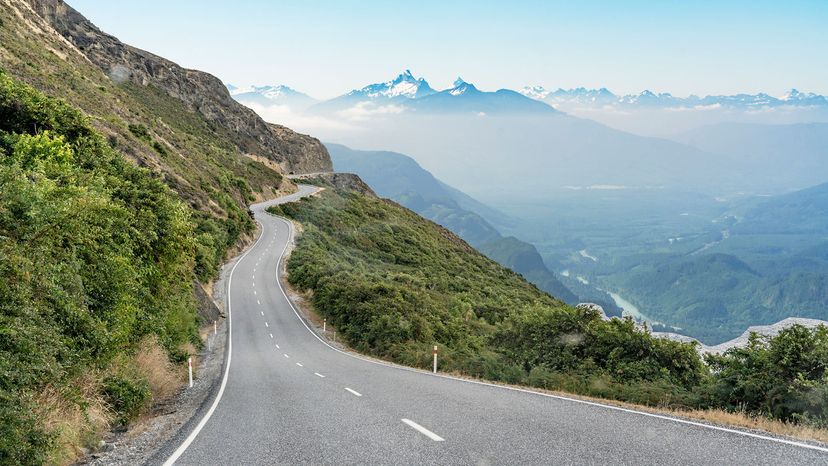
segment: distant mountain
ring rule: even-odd
[[[692,95],[685,98],[677,97],[669,93],[655,93],[649,90],[645,90],[638,94],[630,94],[621,96],[614,94],[606,88],[594,89],[583,88],[548,90],[541,86],[527,86],[518,91],[525,96],[564,109],[575,105],[591,107],[650,108],[684,108],[719,107],[745,110],[750,109],[780,107],[806,107],[817,106],[828,107],[828,99],[824,96],[792,89],[781,97],[774,97],[764,93],[727,95],[710,95],[703,97]]]
[[[351,91],[344,95],[315,105],[309,110],[314,113],[330,113],[347,109],[357,106],[371,106],[394,105],[410,112],[451,114],[460,113],[504,114],[526,114],[539,113],[554,114],[558,112],[547,105],[531,99],[511,90],[503,89],[493,92],[480,91],[472,84],[458,78],[451,88],[440,91],[433,90],[424,78],[417,78],[407,69],[391,81],[373,84]]]
[[[514,91],[503,89],[493,92],[484,92],[479,90],[472,84],[465,81],[458,77],[453,87],[415,100],[407,105],[418,112],[429,113],[465,113],[502,114],[529,114],[533,113],[554,114],[558,112],[548,105],[533,100]]]
[[[227,84],[228,90],[233,98],[239,102],[246,105],[255,104],[267,106],[272,105],[286,105],[292,109],[301,111],[318,102],[317,100],[304,93],[295,90],[285,85],[267,86],[253,86],[242,88]]]
[[[766,234],[805,235],[813,234],[824,235],[828,234],[828,182],[814,187],[791,193],[774,197],[759,203],[745,212],[742,219],[731,228],[735,234]],[[827,249],[823,255],[828,255]]]
[[[368,85],[362,88],[353,90],[341,96],[320,103],[309,109],[313,113],[329,113],[347,109],[359,105],[371,104],[376,105],[403,104],[407,101],[427,96],[436,92],[425,79],[415,77],[410,70],[405,70],[392,80]]]
[[[494,260],[519,273],[543,290],[568,303],[574,304],[579,301],[577,296],[564,286],[556,276],[546,266],[534,246],[512,237],[505,238],[478,213],[466,209],[460,205],[481,207],[490,214],[504,216],[441,182],[409,157],[398,153],[382,151],[357,151],[341,145],[328,143],[327,147],[331,155],[335,170],[355,173],[371,186],[378,195],[389,198],[454,232]]]
[[[791,186],[801,188],[828,181],[828,123],[816,123],[777,125],[738,123],[722,123],[713,125],[707,125],[673,136],[672,139],[710,153],[720,154],[730,159],[738,166],[744,167],[745,173],[755,177],[761,176],[769,188]]]

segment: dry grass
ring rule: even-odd
[[[141,341],[134,357],[134,362],[138,371],[148,382],[154,402],[165,399],[174,394],[178,389],[183,379],[181,371],[170,362],[166,352],[155,336],[149,336]]]
[[[71,394],[51,387],[45,389],[37,396],[37,405],[45,430],[55,435],[55,445],[49,455],[48,463],[62,465],[72,463],[84,454],[84,450],[96,446],[102,432],[106,431],[114,418],[101,394],[100,386],[101,376],[96,372],[89,372],[69,385],[80,392]],[[85,406],[73,400],[77,394]]]

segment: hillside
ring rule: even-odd
[[[424,217],[447,228],[499,263],[519,273],[546,292],[570,304],[577,304],[580,300],[545,265],[534,247],[513,237],[504,238],[479,212],[507,221],[504,215],[434,178],[432,174],[422,168],[412,159],[402,154],[384,151],[356,151],[341,145],[327,143],[335,169],[339,171],[355,173],[365,180],[379,195],[394,200]]]
[[[586,306],[573,309],[543,293],[519,276],[477,253],[458,237],[393,202],[331,186],[320,195],[267,209],[272,214],[287,216],[302,224],[303,231],[287,263],[288,281],[306,295],[319,317],[324,317],[348,345],[362,352],[414,367],[429,368],[432,344],[440,346],[441,370],[475,377],[655,405],[674,407],[737,410],[818,427],[826,418],[824,399],[828,327],[810,329],[794,325],[771,337],[752,336],[747,346],[707,357],[704,365],[693,344],[657,338],[628,319],[603,319],[599,312]],[[761,385],[761,390],[745,389]]]
[[[605,278],[642,307],[642,312],[653,318],[682,328],[682,333],[696,337],[706,344],[717,344],[737,336],[749,325],[770,324],[789,317],[828,319],[828,295],[825,291],[828,280],[828,210],[827,185],[822,185],[774,197],[753,198],[738,204],[728,216],[725,231],[707,240],[703,246],[690,247],[683,255],[675,252],[640,256],[636,264],[621,267]]]
[[[295,189],[281,173],[330,169],[329,155],[318,140],[266,122],[233,100],[218,79],[129,46],[104,33],[63,2],[55,0],[0,1],[0,239],[0,371],[7,375],[0,384],[0,464],[65,464],[74,460],[112,426],[129,424],[155,402],[171,395],[182,385],[187,359],[201,347],[199,302],[208,302],[201,285],[214,279],[229,250],[249,239],[255,227],[247,208],[250,202]]]

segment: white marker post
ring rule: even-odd
[[[324,318],[323,321],[323,333],[326,333],[326,320],[328,319]]]
[[[192,388],[193,386],[192,366],[192,357],[188,357],[188,371],[189,383],[189,387]]]
[[[437,373],[437,345],[434,345],[433,350],[433,373]]]
[[[217,334],[217,320],[214,320],[214,334]]]

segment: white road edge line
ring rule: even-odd
[[[321,378],[325,378],[325,376],[317,372],[316,372],[313,374]]]
[[[440,442],[444,441],[443,438],[420,425],[415,422],[405,418],[404,417],[401,421],[419,432],[424,435],[428,437],[433,441]]]
[[[182,443],[170,456],[163,464],[165,466],[171,466],[176,462],[192,443],[209,420],[220,402],[226,387],[230,370],[232,355],[232,308],[231,304],[232,282],[233,276],[236,268],[256,246],[260,241],[264,235],[260,235],[252,247],[242,254],[233,266],[228,277],[227,294],[227,358],[224,372],[219,390],[214,401],[208,410],[193,430]]]
[[[354,395],[358,397],[360,397],[363,395],[350,388],[346,387],[344,389]]]
[[[505,386],[481,381],[461,378],[443,374],[435,374],[411,368],[374,360],[346,352],[332,346],[313,331],[304,320],[298,312],[282,287],[280,275],[277,275],[277,285],[297,318],[312,336],[332,350],[352,358],[398,370],[416,373],[427,376],[435,377],[494,388],[519,392],[607,409],[632,414],[654,418],[687,425],[759,439],[828,453],[828,448],[797,441],[782,439],[740,430],[712,425],[694,421],[683,419],[596,402],[563,396],[544,393],[516,387]],[[281,263],[288,246],[293,240],[293,228],[291,223],[282,217],[273,216],[288,225],[288,240],[277,262],[277,274],[281,274]]]

